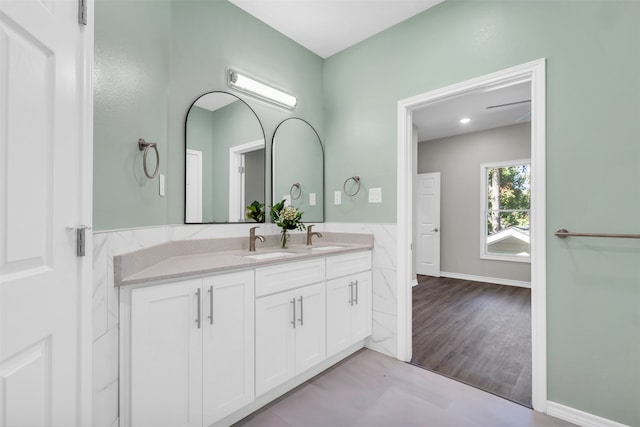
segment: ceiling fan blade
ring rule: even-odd
[[[531,116],[531,111],[528,111],[515,121],[518,123],[530,120]]]
[[[531,102],[530,98],[529,100],[518,101],[509,103],[495,105],[486,107],[486,109],[489,109],[503,107],[516,105],[525,103],[529,103]]]

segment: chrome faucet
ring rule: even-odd
[[[256,229],[260,227],[256,226],[255,227],[251,227],[250,230],[249,251],[255,251],[255,243],[256,239],[260,240],[261,242],[265,242],[265,238],[261,235],[256,235],[255,232]]]
[[[312,232],[312,227],[313,229],[314,225],[310,225],[308,226],[307,227],[307,240],[306,244],[307,246],[311,246],[312,244],[312,237],[315,236],[321,238],[323,237],[321,233],[317,232]]]

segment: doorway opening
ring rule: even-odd
[[[545,196],[545,61],[542,59],[406,99],[398,102],[398,249],[398,358],[409,362],[412,357],[412,285],[416,283],[416,264],[413,254],[417,243],[414,237],[414,190],[417,186],[417,146],[418,138],[414,136],[414,117],[422,109],[471,94],[484,91],[488,92],[524,83],[530,84],[531,146],[531,187],[530,214],[532,226],[529,233],[531,268],[531,327],[532,405],[535,410],[546,411],[546,327]]]

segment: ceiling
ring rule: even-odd
[[[326,58],[372,36],[445,0],[228,0],[232,3],[321,57]]]
[[[486,88],[431,104],[413,113],[413,122],[418,128],[418,141],[420,142],[506,126],[530,121],[531,102],[523,102],[531,99],[531,86],[530,81],[523,81]],[[460,123],[460,119],[464,117],[470,118],[469,123],[465,124]],[[491,109],[487,107],[497,106]]]

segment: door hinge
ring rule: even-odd
[[[87,4],[88,0],[78,0],[79,10],[79,15],[78,17],[80,26],[81,25],[87,25],[87,19],[88,21],[87,14]]]
[[[79,257],[84,257],[86,254],[86,230],[91,229],[90,226],[81,225],[76,228],[76,255]]]
[[[244,174],[245,170],[245,167],[243,166],[238,166],[238,173],[240,174]]]

